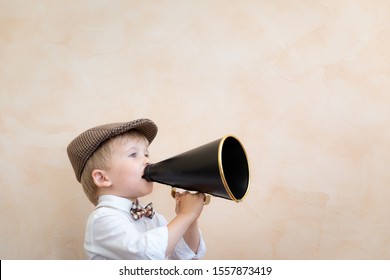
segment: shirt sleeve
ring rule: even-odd
[[[185,241],[183,237],[179,239],[179,240],[173,251],[172,255],[168,258],[171,259],[185,260],[198,259],[203,258],[206,252],[206,246],[204,241],[202,237],[201,231],[199,229],[200,237],[200,243],[198,249],[196,253],[191,250]]]
[[[196,253],[192,251],[192,249],[188,246],[183,237],[180,238],[173,251],[171,255],[167,257],[167,259],[176,260],[187,260],[198,259],[203,258],[206,252],[206,246],[204,240],[203,240],[201,231],[199,229],[200,239],[200,243],[198,249]],[[160,223],[166,227],[167,223],[166,219],[162,216],[160,216]]]
[[[109,211],[102,211],[101,213],[97,213],[92,217],[88,223],[85,242],[85,248],[88,255],[92,258],[115,259],[165,259],[165,254],[168,243],[168,230],[166,225],[153,228],[144,232],[138,230],[133,221],[129,221],[129,218],[124,215],[118,215]]]

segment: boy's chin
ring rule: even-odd
[[[153,189],[153,183],[151,183],[147,185],[145,189],[146,193],[145,195],[147,195],[151,193],[152,193]]]

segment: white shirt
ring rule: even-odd
[[[145,217],[135,221],[130,214],[130,209],[132,205],[132,201],[121,197],[110,195],[104,195],[99,197],[98,205],[89,217],[86,228],[85,240],[84,245],[86,253],[89,259],[166,259],[165,254],[168,244],[168,231],[166,218],[156,212],[152,219]],[[188,246],[182,237],[177,244],[172,254],[168,259],[199,259],[205,255],[206,249],[202,236],[201,237],[198,252],[194,253]]]

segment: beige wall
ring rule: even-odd
[[[244,143],[251,163],[251,189],[244,202],[238,203],[214,198],[204,211],[200,221],[208,247],[207,259],[390,259],[390,253],[390,76],[390,1],[211,1],[207,0],[167,1],[23,1],[7,0],[0,3],[0,259],[84,259],[83,240],[85,222],[92,208],[75,178],[65,151],[67,145],[77,134],[94,125],[145,117],[153,119],[159,126],[159,134],[150,149],[153,161],[157,161],[232,133]],[[155,184],[155,193],[141,201],[151,201],[169,220],[174,213],[168,187]]]

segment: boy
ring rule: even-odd
[[[206,248],[198,227],[197,221],[203,209],[204,195],[199,193],[193,194],[186,192],[176,195],[176,217],[168,224],[164,217],[154,211],[150,203],[145,209],[138,204],[138,198],[150,194],[153,189],[153,183],[147,181],[142,178],[144,168],[150,163],[148,147],[157,134],[157,126],[149,119],[139,119],[129,122],[108,124],[92,128],[82,133],[69,144],[67,151],[77,179],[81,183],[88,198],[96,207],[90,216],[87,223],[84,246],[88,259],[198,259],[204,256]]]

